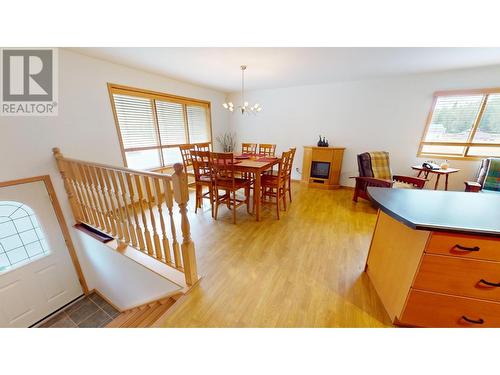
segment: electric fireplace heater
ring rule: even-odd
[[[311,167],[311,171],[310,176],[313,178],[318,178],[327,179],[329,178],[330,164],[329,162],[321,162],[313,161]]]

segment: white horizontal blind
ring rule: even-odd
[[[210,132],[206,108],[202,106],[191,105],[187,105],[187,117],[190,143],[210,142]]]
[[[177,145],[189,143],[211,142],[210,119],[210,107],[206,103],[188,99],[169,96],[138,89],[130,89],[111,86],[110,90],[112,97],[124,155],[126,159],[126,165],[131,168],[146,169],[170,165],[181,160]]]
[[[154,120],[151,100],[140,97],[117,94],[113,94],[114,103],[124,149],[148,147],[154,147],[159,145],[156,128]]]
[[[161,144],[164,145],[175,145],[184,144],[188,142],[183,111],[183,105],[179,103],[156,100],[156,108]]]

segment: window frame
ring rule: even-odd
[[[133,96],[150,99],[153,112],[153,118],[155,129],[159,140],[159,128],[156,107],[156,100],[178,103],[183,105],[184,127],[188,145],[190,141],[189,127],[187,119],[187,105],[192,105],[204,107],[207,112],[207,116],[209,131],[209,143],[213,146],[212,120],[211,117],[211,103],[204,100],[174,95],[160,92],[111,83],[107,83],[108,91],[117,132],[124,166],[128,168],[126,153],[128,152],[150,150],[158,150],[159,153],[160,165],[156,167],[150,168],[147,170],[162,170],[173,166],[165,163],[161,149],[176,148],[183,144],[164,145],[143,147],[125,148],[119,123],[113,94]]]
[[[11,206],[18,207],[13,212],[5,216],[0,216],[0,224],[12,223],[15,233],[4,236],[0,232],[0,255],[4,254],[9,264],[9,265],[4,268],[0,268],[0,273],[7,270],[13,270],[33,262],[44,257],[49,256],[52,252],[48,243],[46,234],[35,211],[27,204],[18,200],[14,201],[10,200],[0,200],[0,206]],[[8,250],[2,245],[3,240],[17,236],[21,245]],[[9,254],[9,253],[19,249],[23,249],[26,257],[13,263]],[[28,218],[30,225],[29,229],[24,229],[20,231],[15,221]],[[26,244],[21,234],[32,231],[34,232],[37,239]],[[41,252],[34,255],[30,255],[27,246],[37,243],[38,241]],[[11,216],[16,212],[22,210],[24,211],[26,215],[19,218],[12,218]],[[38,227],[35,226],[33,220],[38,223]],[[41,238],[39,232],[40,232],[44,235]],[[1,221],[2,217],[7,220]]]
[[[486,88],[484,89],[475,89],[455,90],[437,91],[433,93],[433,100],[426,120],[426,124],[420,140],[417,157],[433,158],[440,159],[465,160],[479,160],[489,157],[487,156],[480,156],[468,155],[470,147],[496,147],[500,148],[500,143],[476,143],[472,141],[479,126],[487,104],[489,95],[492,94],[500,94],[500,88]],[[460,96],[467,96],[470,95],[484,95],[477,114],[472,126],[469,136],[466,142],[446,142],[424,141],[431,123],[437,101],[439,97]],[[453,154],[444,154],[424,152],[422,150],[425,145],[446,146],[463,146],[464,150],[461,155]]]

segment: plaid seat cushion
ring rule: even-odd
[[[500,191],[500,159],[491,159],[486,177],[483,186],[483,190],[496,191]]]
[[[392,176],[389,163],[389,153],[384,151],[377,151],[373,152],[369,152],[372,168],[374,178],[389,180],[391,180]]]

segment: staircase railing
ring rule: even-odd
[[[61,174],[75,220],[79,223],[84,223],[101,231],[116,239],[121,246],[128,245],[184,273],[186,284],[192,286],[198,279],[194,244],[191,238],[189,221],[187,215],[188,190],[187,177],[181,164],[174,164],[175,173],[170,175],[141,171],[72,159],[64,157],[59,148],[53,148],[53,153]],[[179,208],[182,242],[179,247],[174,214],[174,199]]]

